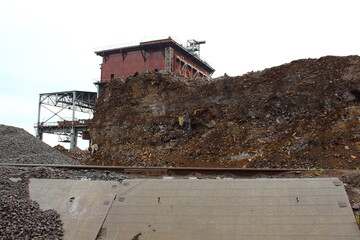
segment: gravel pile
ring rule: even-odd
[[[94,180],[117,181],[121,181],[125,179],[129,179],[130,177],[118,172],[112,171],[103,170],[81,169],[69,169],[46,167],[11,167],[5,166],[0,168],[0,176],[2,175],[7,176],[13,178],[33,178],[56,179],[65,179],[82,180],[80,179],[87,180]]]
[[[80,164],[76,161],[64,155],[30,134],[26,131],[22,129],[10,126],[0,124],[0,163],[13,163],[36,164]]]
[[[10,176],[1,170],[0,179],[0,240],[11,239],[63,239],[63,225],[60,219],[60,215],[53,210],[49,210],[43,211],[39,208],[39,204],[29,198],[29,192],[28,188],[29,178],[24,177],[17,181],[8,177]]]
[[[28,186],[29,182],[29,178],[43,178],[66,179],[106,180],[119,181],[128,178],[119,173],[107,171],[100,171],[81,169],[76,170],[51,168],[47,167],[8,167],[4,166],[0,168],[0,240],[17,239],[63,239],[63,224],[60,219],[60,215],[53,210],[48,210],[44,211],[39,208],[39,204],[29,198],[29,191]]]

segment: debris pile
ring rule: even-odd
[[[89,162],[90,158],[90,152],[87,150],[83,150],[77,147],[74,148],[69,150],[64,147],[61,145],[57,145],[53,148],[65,155],[77,161],[82,164],[86,164]]]
[[[10,126],[0,124],[0,163],[14,163],[37,164],[80,164],[76,161],[64,155],[30,134],[26,131],[22,129]]]
[[[115,79],[106,86],[98,102],[91,126],[91,135],[94,143],[98,144],[98,150],[92,157],[92,164],[100,164],[138,166],[177,166],[265,168],[323,168],[354,169],[360,167],[360,57],[356,56],[340,57],[328,56],[317,59],[304,59],[257,72],[252,72],[236,77],[225,76],[209,81],[166,76],[156,73],[146,73],[124,79]]]
[[[53,210],[48,210],[44,211],[40,209],[39,204],[29,198],[29,192],[28,187],[29,179],[25,177],[18,179],[11,179],[2,167],[0,177],[0,218],[1,222],[0,227],[0,239],[63,239],[63,224],[58,213]]]
[[[48,167],[20,167],[4,166],[0,168],[0,175],[4,175],[10,178],[35,178],[58,179],[62,179],[85,180],[96,180],[113,181],[117,181],[121,182],[122,180],[132,178],[121,173],[114,171],[103,170],[85,169],[58,168]]]

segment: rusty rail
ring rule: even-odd
[[[277,172],[300,171],[308,171],[308,169],[296,169],[274,168],[228,168],[220,167],[222,168],[210,167],[145,167],[137,166],[139,167],[121,166],[112,166],[90,165],[68,165],[46,164],[24,164],[4,163],[0,163],[0,166],[26,167],[49,167],[58,168],[81,169],[109,170],[126,171],[159,171],[174,172],[172,173],[179,172],[271,172],[275,173]]]

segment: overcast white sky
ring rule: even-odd
[[[197,1],[193,0],[172,1],[158,0],[118,1],[112,0],[93,1],[73,0],[52,1],[46,0],[0,0],[0,123],[20,127],[34,134],[33,126],[37,119],[37,106],[39,93],[59,91],[78,90],[97,91],[92,82],[100,76],[99,66],[101,59],[94,54],[94,48],[123,43],[137,43],[145,39],[149,40],[171,36],[185,44],[188,39],[206,40],[206,44],[201,46],[201,57],[213,66],[216,70],[214,77],[220,76],[226,73],[231,76],[241,75],[247,72],[260,70],[302,58],[316,58],[327,55],[360,55],[360,27],[360,0],[248,0]]]

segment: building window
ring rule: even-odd
[[[115,79],[114,78],[114,74],[111,74],[110,79],[111,80]]]

